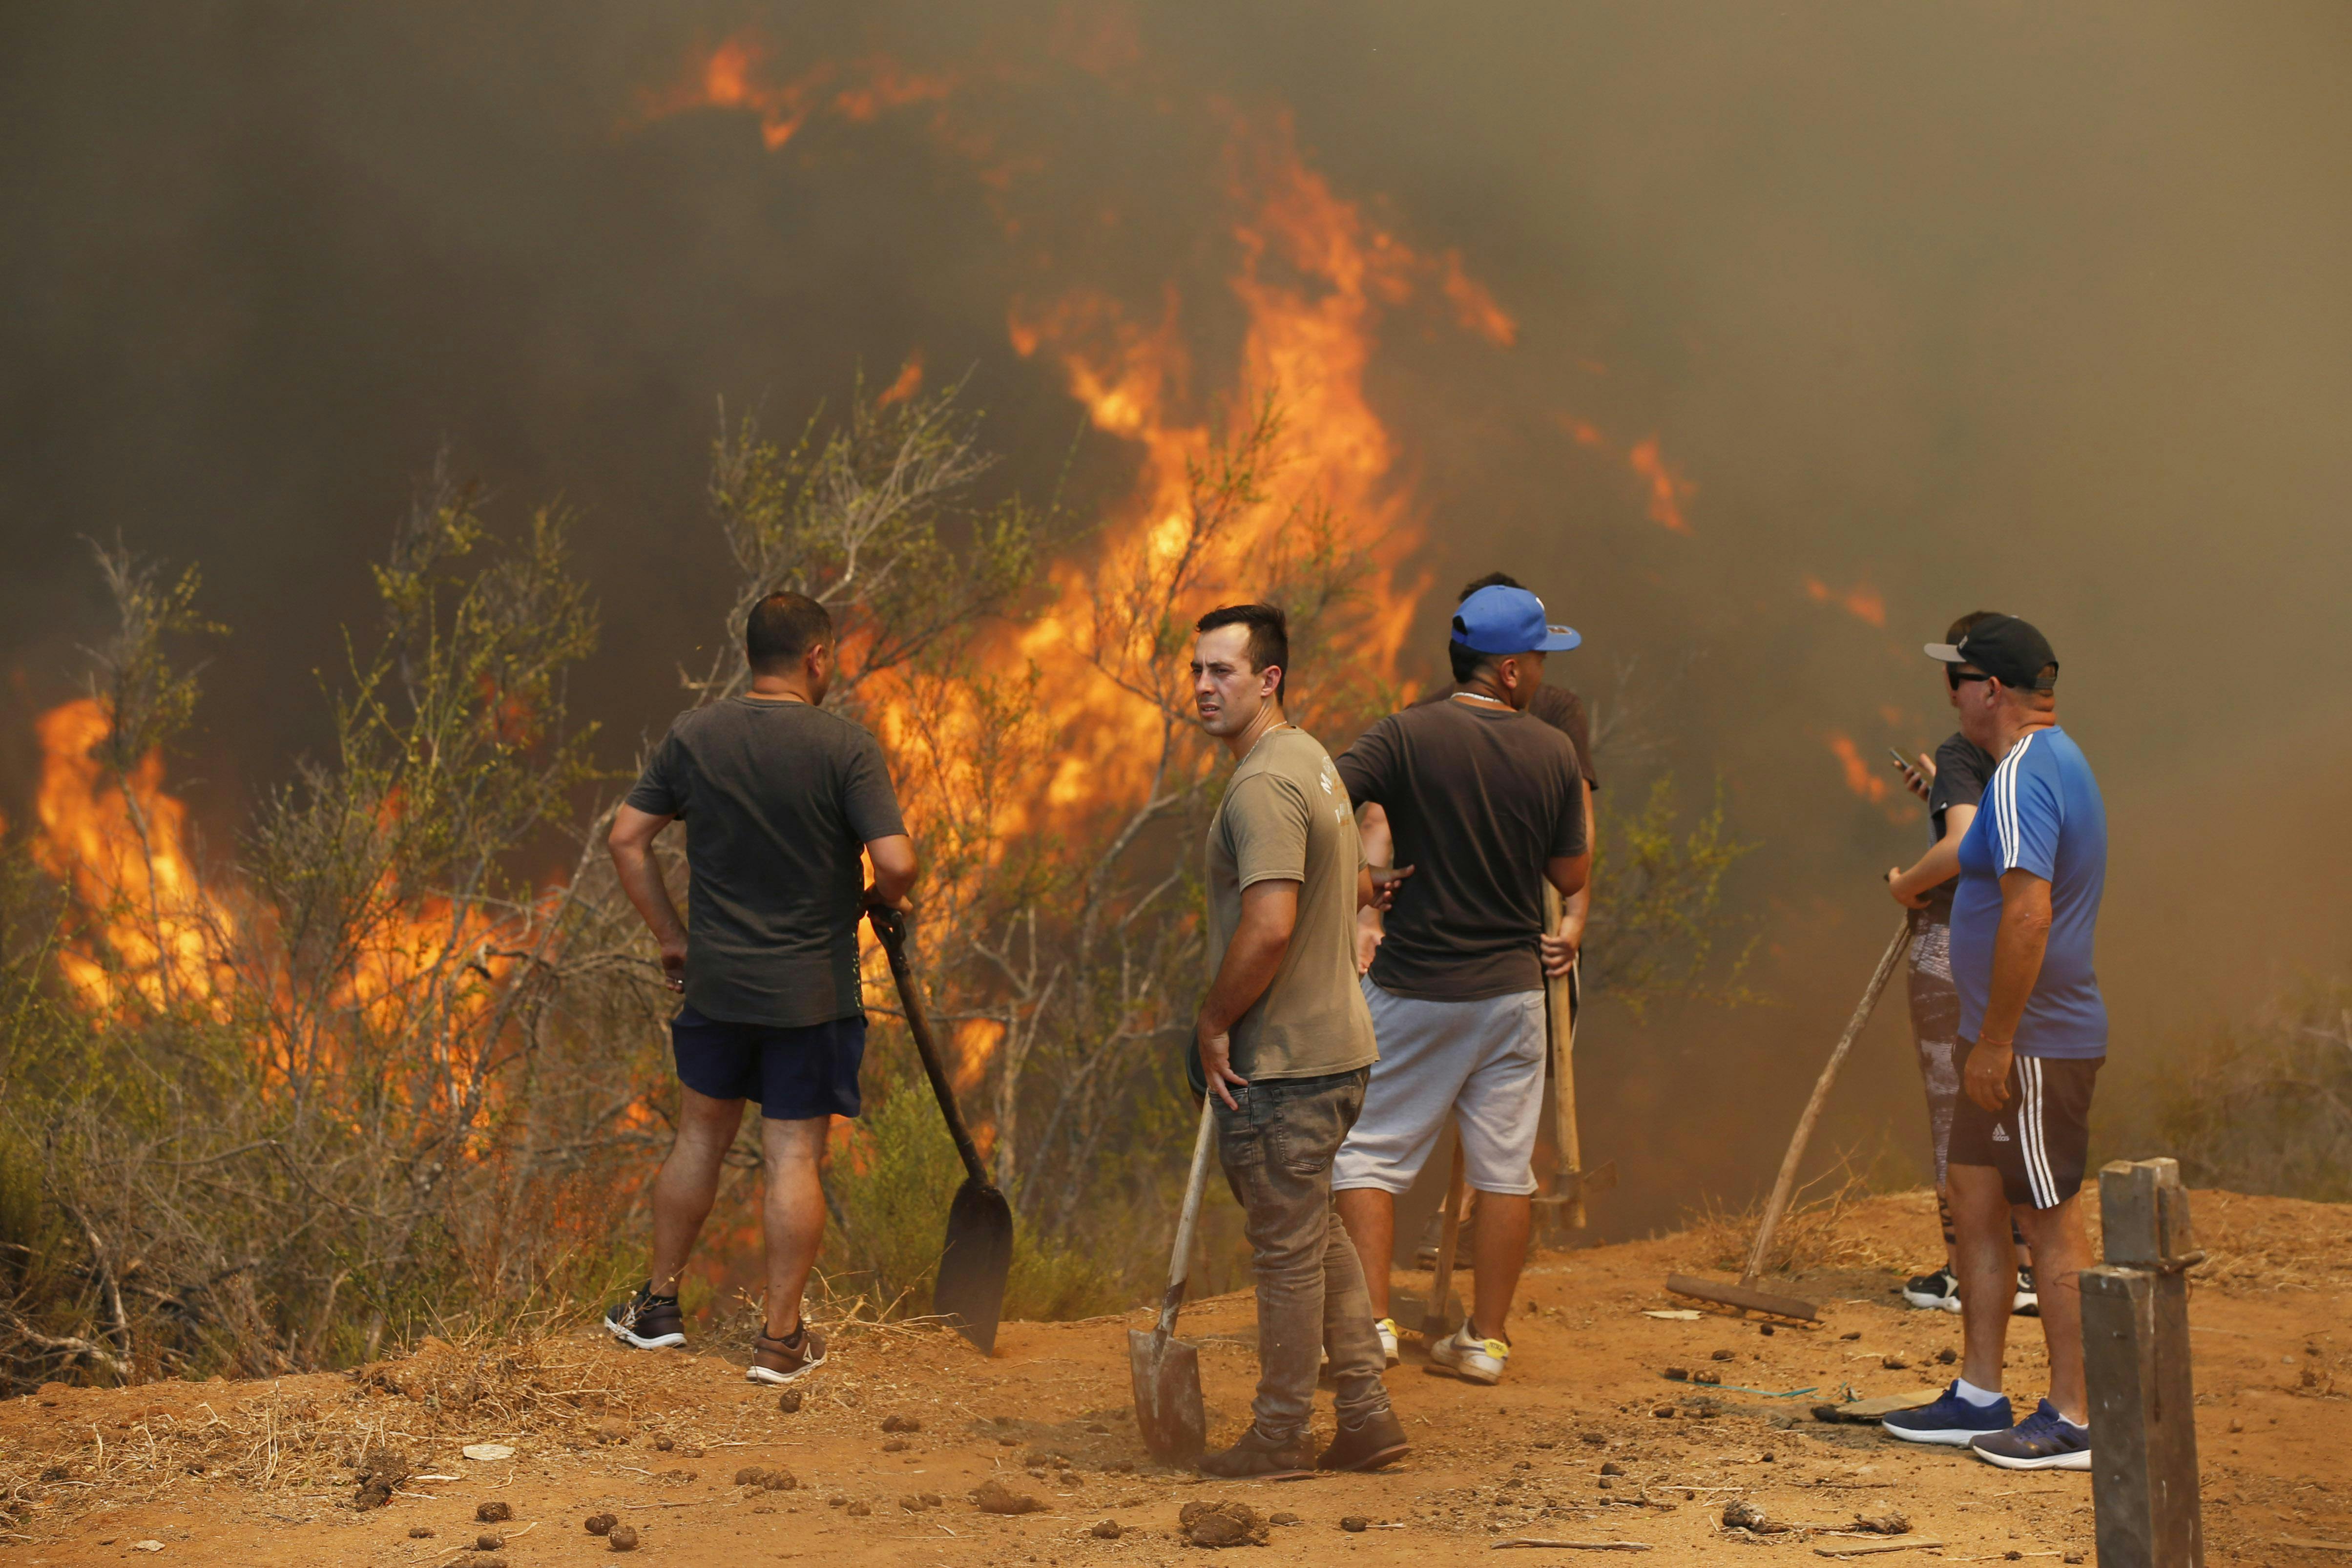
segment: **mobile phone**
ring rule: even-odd
[[[1887,752],[1895,765],[1907,773],[1915,771],[1912,763],[1895,748],[1889,746]]]

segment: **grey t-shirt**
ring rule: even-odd
[[[862,913],[862,846],[906,831],[880,748],[872,734],[845,717],[804,703],[735,697],[679,715],[626,800],[635,809],[685,821],[690,877],[686,1000],[711,1020],[802,1027],[860,1013],[857,924]]]
[[[1928,806],[1933,841],[1940,841],[1944,836],[1948,808],[1954,805],[1975,807],[1979,804],[1997,764],[1991,755],[1957,731],[1941,743],[1935,754],[1937,773],[1929,791]],[[1957,875],[1929,890],[1922,913],[1927,921],[1949,922],[1958,880]]]

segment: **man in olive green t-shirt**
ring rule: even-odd
[[[1229,1450],[1203,1458],[1202,1469],[1221,1478],[1280,1477],[1324,1469],[1375,1469],[1408,1450],[1382,1381],[1385,1363],[1359,1258],[1330,1209],[1331,1163],[1359,1113],[1377,1046],[1354,964],[1355,911],[1376,896],[1348,796],[1323,746],[1283,717],[1288,649],[1284,613],[1270,605],[1220,607],[1201,618],[1191,675],[1203,729],[1223,742],[1238,763],[1206,837],[1209,952],[1214,970],[1194,1031],[1204,1090],[1213,1095],[1221,1164],[1244,1216],[1258,1297],[1261,1374],[1251,1426]],[[1319,1363],[1328,1349],[1336,1394],[1337,1435],[1318,1457],[1308,1427]]]

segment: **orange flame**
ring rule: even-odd
[[[1654,436],[1632,447],[1626,456],[1631,467],[1647,481],[1650,489],[1649,517],[1671,532],[1687,535],[1692,531],[1682,510],[1682,503],[1696,489],[1690,482],[1675,473],[1665,463],[1660,452],[1658,439]]]
[[[36,721],[44,758],[36,805],[40,831],[31,847],[37,863],[72,893],[87,926],[58,955],[62,971],[89,1005],[111,1010],[137,997],[152,1007],[213,997],[221,942],[236,929],[227,910],[204,889],[185,846],[185,805],[163,791],[162,757],[151,752],[119,783],[90,752],[111,732],[112,721],[100,702],[85,697],[51,709]]]
[[[1864,760],[1853,739],[1843,732],[1832,731],[1827,737],[1828,748],[1837,758],[1843,769],[1846,786],[1858,796],[1874,805],[1885,803],[1892,795],[1892,784]]]
[[[924,358],[919,350],[908,356],[895,380],[877,397],[877,407],[885,407],[912,396],[920,389],[924,374]]]
[[[1886,616],[1885,603],[1878,591],[1865,584],[1858,584],[1840,595],[1818,578],[1809,577],[1805,581],[1806,593],[1817,603],[1835,603],[1853,616],[1875,628],[1885,629]]]

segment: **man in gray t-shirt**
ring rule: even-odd
[[[800,1303],[826,1217],[817,1167],[833,1115],[856,1117],[865,1033],[858,966],[858,918],[870,902],[904,908],[916,864],[878,743],[862,727],[822,707],[832,670],[832,621],[824,607],[799,594],[775,593],[755,606],[746,629],[751,689],[679,716],[616,816],[609,841],[620,883],[656,939],[668,984],[685,998],[671,1029],[682,1098],[676,1140],[653,1186],[654,1240],[651,1278],[635,1297],[610,1309],[605,1322],[616,1338],[642,1349],[684,1344],[677,1284],[714,1195],[747,1099],[761,1104],[765,1172],[766,1320],[746,1373],[752,1382],[790,1383],[824,1360],[823,1338],[801,1323]],[[655,837],[674,819],[686,823],[690,913],[681,923],[652,850]],[[872,861],[874,881],[863,886],[861,859]]]

